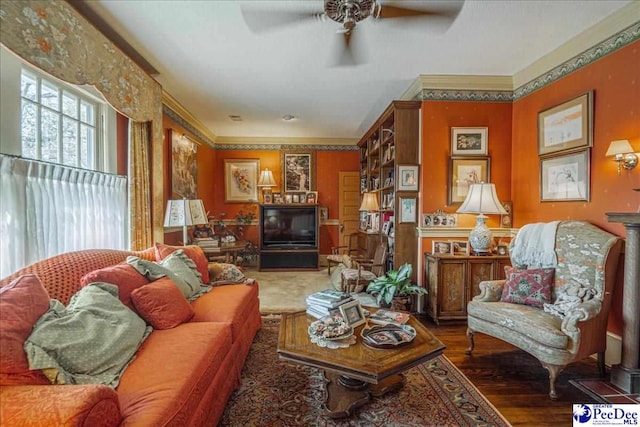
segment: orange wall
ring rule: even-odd
[[[587,220],[617,235],[627,236],[622,224],[608,223],[605,212],[636,212],[640,203],[640,193],[632,191],[640,187],[640,168],[617,175],[615,162],[604,156],[611,140],[628,139],[636,150],[640,152],[640,41],[637,41],[515,102],[513,108],[512,174],[514,222],[517,227],[527,223],[563,219],[582,219]],[[537,116],[539,112],[571,99],[590,90],[594,90],[594,120],[593,147],[591,151],[591,202],[539,202],[539,184],[540,176],[537,149]],[[608,329],[618,335],[622,330],[621,314],[623,281],[623,261],[621,258]]]
[[[451,101],[422,101],[422,213],[432,213],[439,209],[453,214],[460,205],[447,205],[449,172],[449,160],[451,156],[451,127],[488,127],[488,155],[490,159],[490,182],[495,183],[498,196],[501,201],[511,200],[511,127],[512,103],[498,103]],[[464,227],[473,227],[475,223],[474,215],[458,214],[458,225]],[[499,215],[489,215],[488,223],[490,227],[499,227]],[[431,251],[431,239],[423,238],[422,245],[424,251]]]

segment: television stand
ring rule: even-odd
[[[262,204],[260,208],[259,224],[260,250],[258,260],[258,271],[299,270],[319,270],[319,221],[317,204]]]

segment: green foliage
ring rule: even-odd
[[[412,268],[411,264],[405,263],[397,270],[390,270],[383,276],[378,277],[368,285],[366,291],[376,296],[377,302],[380,306],[383,301],[389,305],[395,296],[407,296],[413,294],[427,294],[426,289],[411,283],[411,278]]]

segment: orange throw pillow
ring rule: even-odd
[[[29,337],[36,322],[49,308],[49,295],[36,275],[30,274],[21,276],[16,279],[7,286],[0,288],[0,311],[2,319],[0,323],[0,385],[15,385],[50,384],[49,380],[38,370],[30,370],[27,358],[23,348],[25,341]]]
[[[182,249],[187,256],[193,260],[199,273],[201,274],[201,279],[202,283],[208,285],[210,281],[208,266],[208,261],[204,253],[200,247],[196,245],[184,246],[173,246],[160,243],[155,243],[156,257],[156,261],[161,261],[172,253],[177,250]]]
[[[193,316],[194,312],[191,306],[175,283],[167,277],[163,277],[149,284],[134,290],[131,295],[131,299],[139,315],[155,329],[170,329],[190,320]]]
[[[96,270],[86,274],[81,280],[81,287],[85,287],[91,283],[100,282],[112,284],[118,286],[118,297],[125,305],[132,309],[131,294],[134,290],[150,282],[145,276],[140,274],[137,270],[127,263],[121,263],[115,265]]]

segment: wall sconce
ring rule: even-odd
[[[608,157],[614,157],[613,161],[617,162],[617,172],[619,176],[621,173],[621,168],[628,170],[634,169],[638,162],[638,158],[628,140],[615,140],[611,142],[605,156]]]

